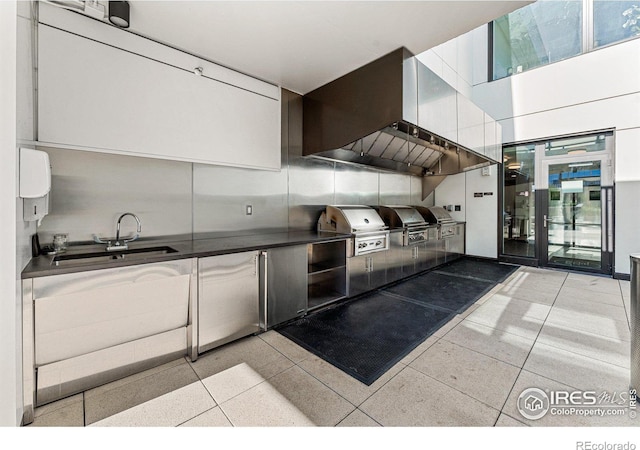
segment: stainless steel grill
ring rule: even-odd
[[[364,205],[328,205],[321,215],[318,221],[318,231],[329,231],[353,235],[352,255],[357,256],[375,252],[388,250],[389,246],[389,233],[388,228],[375,209]]]
[[[438,224],[438,239],[444,239],[452,237],[456,235],[456,231],[455,228],[457,223],[451,216],[448,211],[443,208],[438,206],[425,207],[415,206],[416,210],[431,224]]]
[[[384,222],[391,228],[403,228],[403,245],[406,246],[428,240],[429,236],[428,231],[430,227],[424,218],[415,208],[407,206],[379,206],[378,211]]]

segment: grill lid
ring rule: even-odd
[[[387,225],[392,228],[408,228],[428,225],[423,217],[415,208],[408,206],[403,206],[399,205],[391,206],[380,206],[378,209],[379,214]]]
[[[455,223],[456,222],[451,216],[448,211],[441,207],[437,206],[432,206],[430,207],[416,207],[416,208],[424,218],[426,220],[430,223],[443,224]]]
[[[374,208],[363,205],[328,205],[319,220],[318,225],[321,231],[331,230],[341,233],[356,233],[385,230],[387,227]]]

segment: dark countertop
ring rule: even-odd
[[[105,269],[110,268],[191,258],[197,258],[249,251],[257,251],[273,248],[312,243],[330,242],[348,239],[352,235],[300,230],[288,230],[275,232],[258,232],[233,236],[209,237],[201,239],[180,240],[160,239],[134,242],[128,245],[130,250],[144,248],[169,246],[177,252],[135,258],[92,263],[82,262],[68,262],[63,266],[55,266],[52,262],[54,256],[41,256],[33,258],[22,271],[21,278],[23,279],[70,273]],[[64,254],[69,255],[104,251],[105,245],[71,245]]]

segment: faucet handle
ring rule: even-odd
[[[123,239],[122,242],[125,243],[131,242],[137,240],[139,238],[139,234],[136,234],[130,238],[126,239]]]
[[[93,237],[93,239],[95,243],[104,244],[110,244],[110,241],[106,241],[94,234]]]

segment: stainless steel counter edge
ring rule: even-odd
[[[63,274],[107,269],[111,268],[191,258],[199,258],[248,251],[269,250],[267,249],[313,243],[320,243],[344,240],[353,237],[348,234],[308,231],[288,231],[290,232],[266,233],[189,240],[153,240],[152,243],[143,241],[130,244],[130,249],[145,248],[152,246],[165,246],[172,247],[176,252],[127,260],[117,260],[105,262],[71,264],[61,267],[52,264],[53,256],[41,256],[33,258],[21,273],[21,278],[26,279]],[[70,246],[67,254],[82,253],[89,251],[99,251],[104,247],[98,247],[94,245],[84,245],[82,246]]]

